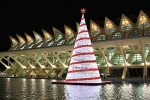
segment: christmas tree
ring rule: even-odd
[[[82,16],[80,24],[78,31],[78,32],[75,43],[72,55],[69,67],[67,74],[67,76],[65,81],[67,82],[84,83],[100,83],[101,81],[101,79],[98,67],[96,61],[96,57],[95,57],[91,42],[87,28],[84,15],[85,11],[84,7],[83,9],[81,9]]]
[[[68,70],[67,75],[65,80],[61,81],[55,81],[51,83],[54,84],[64,84],[81,85],[99,85],[110,84],[113,82],[109,81],[101,81],[101,79],[98,67],[96,61],[96,57],[95,57],[93,49],[89,35],[85,21],[84,15],[85,11],[84,7],[83,9],[81,9],[82,16],[80,24],[77,35],[73,51],[71,59]]]

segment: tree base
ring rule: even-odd
[[[73,82],[59,81],[52,81],[52,84],[61,84],[66,85],[64,84],[69,85],[92,85],[90,86],[94,85],[92,86],[97,85],[102,85],[111,84],[113,82],[109,81],[103,81],[99,83],[77,83]]]

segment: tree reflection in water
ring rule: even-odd
[[[95,86],[74,85],[67,85],[55,84],[51,84],[51,80],[45,79],[35,79],[15,78],[0,78],[0,100],[150,100],[150,82],[148,81],[147,83],[139,82],[139,81],[132,83],[118,83],[105,85]]]

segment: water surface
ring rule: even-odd
[[[51,80],[45,79],[34,79],[16,78],[0,78],[0,100],[150,100],[150,84],[148,83],[142,83],[138,82],[134,83],[129,83],[121,82],[107,85],[97,86],[93,86],[65,85],[51,84]]]

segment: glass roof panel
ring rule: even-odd
[[[141,36],[140,32],[137,30],[132,30],[128,37],[133,38],[131,37],[136,37]]]
[[[141,17],[140,15],[138,27],[142,30],[143,30],[147,29],[150,25],[150,24],[147,19],[143,14]]]
[[[109,35],[115,31],[116,30],[113,25],[110,21],[107,21],[106,24],[106,33]]]
[[[68,28],[65,28],[66,37],[66,41],[67,40],[71,39],[74,35],[72,31]]]
[[[105,36],[106,35],[102,34],[95,40],[97,41],[101,41],[106,40]]]
[[[100,34],[100,30],[96,24],[92,23],[91,26],[91,32],[92,38],[96,36],[98,34]]]
[[[112,35],[114,36],[110,39],[118,39],[122,38],[122,36],[120,32],[116,32],[118,33],[115,33],[115,35]]]
[[[122,32],[129,32],[127,31],[131,30],[132,27],[128,20],[125,18],[123,18],[121,24],[121,28]]]

